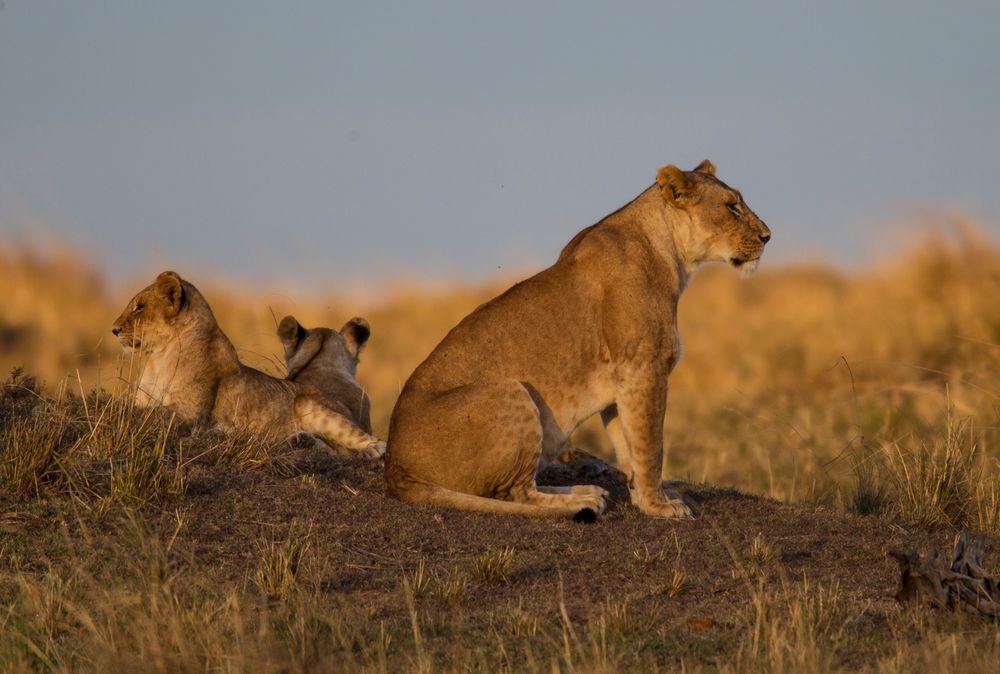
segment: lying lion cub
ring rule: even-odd
[[[370,410],[370,400],[355,378],[359,356],[371,334],[370,326],[364,318],[356,317],[347,322],[339,332],[329,328],[320,327],[309,329],[304,328],[293,316],[289,315],[282,319],[276,332],[283,346],[287,370],[286,379],[316,388],[335,410],[351,420],[366,433],[371,433]]]
[[[644,514],[662,517],[687,517],[692,512],[681,500],[669,498],[662,492],[663,432],[668,376],[682,354],[677,325],[677,303],[695,268],[706,261],[724,261],[748,273],[754,270],[771,233],[736,191],[716,178],[714,166],[706,160],[690,172],[671,165],[660,169],[654,184],[625,206],[573,237],[555,264],[473,311],[444,338],[406,383],[391,417],[385,471],[390,492],[401,499],[487,512],[588,519],[605,510],[605,491],[595,486],[541,487],[534,480],[540,463],[553,460],[568,444],[568,437],[585,419],[599,412],[615,449],[615,464],[628,475],[633,500]]]
[[[303,431],[319,437],[332,447],[343,447],[351,452],[377,458],[384,453],[384,444],[359,428],[349,419],[332,408],[315,389],[296,383],[275,378],[241,363],[234,347],[219,326],[207,302],[196,288],[172,271],[160,273],[153,284],[138,292],[115,322],[112,331],[125,349],[140,349],[147,357],[138,385],[136,402],[140,405],[159,404],[171,407],[182,420],[200,423],[210,422],[224,429],[244,428],[261,434],[268,439],[283,440]]]

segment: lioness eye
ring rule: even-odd
[[[734,214],[738,215],[740,211],[739,203],[735,202],[727,205],[728,210]]]
[[[136,304],[133,313],[138,313],[142,311],[145,305],[141,304]]]

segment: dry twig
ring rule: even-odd
[[[894,551],[888,553],[899,562],[901,573],[901,585],[896,597],[899,602],[918,601],[926,602],[937,608],[951,608],[993,617],[1000,618],[1000,576],[992,576],[984,569],[984,548],[982,539],[970,541],[968,531],[963,531],[955,537],[952,551],[948,555],[937,549],[925,557],[921,557],[916,549],[908,552]]]

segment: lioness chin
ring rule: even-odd
[[[136,295],[115,322],[112,330],[124,349],[138,349],[146,358],[136,393],[136,402],[140,405],[160,404],[168,407],[184,420],[197,423],[210,423],[224,430],[245,429],[271,441],[283,441],[304,432],[320,438],[331,448],[374,458],[384,454],[384,444],[331,407],[315,388],[273,377],[241,363],[233,345],[220,328],[206,300],[196,288],[172,271],[160,273],[154,282]]]
[[[391,415],[385,471],[390,492],[401,499],[479,511],[545,517],[589,518],[606,509],[606,492],[597,486],[547,487],[536,485],[536,470],[569,446],[568,436],[587,418],[599,413],[615,450],[614,462],[628,477],[632,499],[644,514],[662,517],[688,517],[692,511],[678,498],[668,498],[662,490],[663,434],[668,376],[680,357],[681,345],[677,327],[677,303],[693,271],[705,261],[723,261],[748,273],[755,269],[771,232],[747,206],[741,194],[716,178],[714,166],[706,160],[690,172],[671,165],[660,169],[655,183],[626,205],[575,236],[563,250],[555,264],[486,303],[460,322],[410,376]]]

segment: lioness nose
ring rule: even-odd
[[[116,326],[112,328],[113,335],[117,336],[121,332],[121,328]]]

